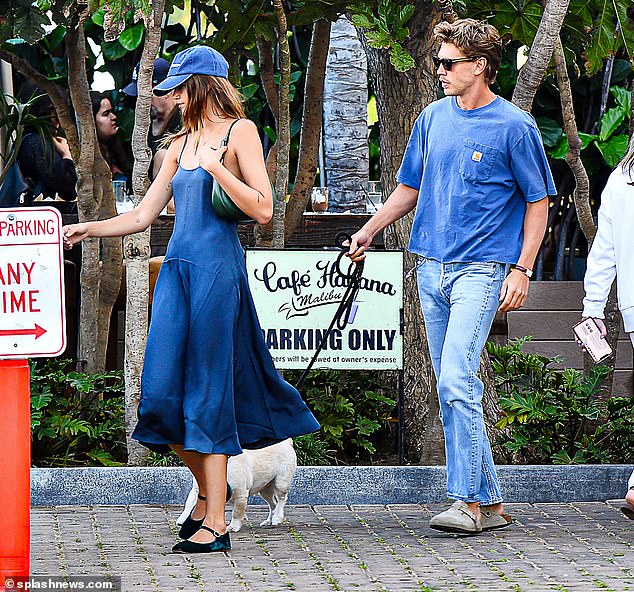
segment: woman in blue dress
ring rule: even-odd
[[[171,138],[163,165],[143,200],[134,210],[108,220],[65,226],[63,232],[66,249],[87,237],[125,236],[147,229],[174,195],[176,210],[174,229],[155,289],[152,314],[144,364],[138,424],[132,436],[153,451],[175,451],[194,474],[200,489],[199,501],[179,534],[185,539],[174,546],[174,552],[222,552],[231,548],[224,515],[227,458],[241,453],[243,448],[258,448],[317,430],[319,425],[295,389],[281,378],[266,347],[247,281],[243,251],[238,239],[236,223],[218,217],[211,204],[212,182],[218,182],[238,207],[261,224],[272,218],[273,199],[256,125],[245,118],[239,94],[227,79],[228,63],[217,51],[205,46],[194,46],[176,55],[165,80],[154,88],[154,93],[172,93],[183,114],[183,129]]]

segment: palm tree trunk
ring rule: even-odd
[[[334,212],[349,211],[360,212],[365,211],[365,201],[364,197],[369,178],[369,158],[367,116],[367,59],[354,27],[345,17],[341,17],[332,25],[325,82],[323,107],[324,117],[324,152],[327,184],[329,192],[329,210]]]

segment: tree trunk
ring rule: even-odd
[[[332,26],[326,71],[323,105],[324,121],[324,149],[326,176],[329,193],[328,210],[335,212],[351,211],[356,212],[365,212],[365,193],[369,178],[369,158],[367,116],[367,59],[353,25],[344,17],[340,17]]]
[[[575,179],[576,187],[573,193],[574,202],[581,229],[589,243],[593,241],[596,231],[596,226],[592,214],[590,203],[590,192],[588,175],[580,157],[582,143],[579,137],[575,116],[570,81],[567,69],[564,50],[560,36],[555,39],[554,58],[557,82],[560,94],[565,132],[567,136],[569,148],[566,159]]]
[[[275,82],[275,75],[273,57],[273,50],[272,43],[268,41],[262,36],[256,36],[256,43],[258,50],[258,58],[259,74],[262,85],[268,106],[274,118],[276,130],[279,128],[279,97],[277,88]],[[256,224],[254,231],[257,246],[270,247],[272,243],[272,238],[273,220],[265,225]],[[279,136],[269,150],[266,160],[266,168],[269,179],[274,185],[277,175],[277,157],[279,142]]]
[[[525,111],[530,112],[535,95],[541,83],[549,63],[565,17],[567,12],[570,0],[548,0],[545,6],[542,18],[529,53],[528,60],[520,71],[514,92],[512,102]]]
[[[415,120],[424,107],[437,98],[437,82],[431,57],[433,53],[432,29],[443,17],[437,4],[431,0],[416,0],[414,16],[408,23],[411,35],[405,45],[418,66],[404,73],[396,71],[391,64],[387,52],[369,47],[362,37],[368,61],[369,71],[376,99],[380,128],[381,162],[381,181],[384,199],[394,190],[396,175]],[[425,328],[419,302],[415,273],[410,273],[415,265],[415,255],[405,252],[404,298],[405,420],[405,456],[411,461],[425,464],[441,462],[444,449],[444,436],[438,417],[438,407],[433,370],[427,344]],[[390,248],[406,249],[411,229],[413,213],[386,229],[386,245]]]
[[[302,125],[300,141],[298,166],[293,190],[286,210],[285,221],[285,232],[286,240],[290,238],[301,223],[302,217],[308,203],[318,167],[318,162],[323,115],[324,95],[324,83],[331,25],[330,21],[321,20],[314,22],[307,68],[304,95]]]
[[[141,395],[141,379],[148,328],[149,268],[150,246],[150,228],[144,232],[128,236],[124,241],[124,249],[126,261],[126,297],[125,346],[125,412],[128,465],[136,466],[147,464],[148,450],[130,437],[137,423],[137,413]],[[145,37],[137,83],[138,87],[138,96],[135,109],[135,121],[132,139],[132,148],[134,157],[133,180],[133,202],[135,206],[139,204],[150,185],[148,174],[151,158],[151,152],[147,142],[150,119],[154,59],[158,52],[161,38],[161,29],[165,0],[156,0],[152,5],[152,13],[145,16]]]
[[[277,156],[277,172],[275,180],[275,189],[277,197],[273,218],[273,246],[277,248],[284,248],[284,222],[286,206],[286,197],[288,189],[290,141],[290,83],[291,63],[286,14],[281,0],[272,0],[278,23],[277,32],[279,47],[280,75],[279,96],[279,116],[277,122],[278,149]]]
[[[110,170],[99,149],[91,106],[85,65],[86,59],[85,41],[82,25],[85,14],[74,19],[66,34],[66,47],[68,56],[70,93],[75,112],[80,145],[78,157],[75,161],[78,179],[77,187],[79,219],[85,221],[98,219],[115,214]],[[106,353],[110,316],[121,283],[121,240],[116,237],[102,240],[102,254],[98,239],[88,239],[82,243],[81,293],[78,362],[85,372],[102,372],[105,368]]]

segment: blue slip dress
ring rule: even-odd
[[[180,165],[182,150],[172,184],[176,212],[174,228],[155,288],[142,380],[142,393],[138,413],[138,423],[132,437],[151,450],[167,453],[170,444],[182,444],[185,450],[214,454],[237,455],[244,449],[262,448],[282,440],[316,431],[320,426],[295,388],[283,380],[277,371],[265,343],[248,284],[243,250],[238,238],[237,223],[218,218],[211,204],[212,177],[204,168],[186,169]]]

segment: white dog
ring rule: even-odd
[[[228,527],[228,531],[239,532],[246,517],[246,509],[249,495],[259,494],[269,505],[269,515],[259,526],[279,525],[284,519],[284,511],[289,489],[297,467],[297,459],[291,438],[261,449],[244,450],[242,454],[228,458],[227,479],[233,491],[229,501],[233,503],[232,519]],[[177,520],[177,524],[181,525],[187,519],[195,505],[199,491],[198,484],[194,477],[192,488],[186,501],[184,510]]]

